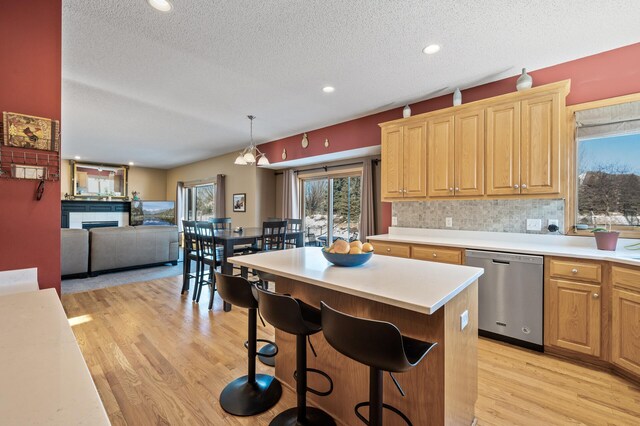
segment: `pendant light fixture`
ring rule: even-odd
[[[265,154],[261,152],[253,142],[253,121],[256,117],[252,115],[248,115],[247,117],[250,121],[250,145],[241,152],[235,160],[234,164],[239,165],[252,165],[257,163],[258,166],[265,166],[270,164]]]

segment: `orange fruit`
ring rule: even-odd
[[[350,245],[353,249],[353,247],[357,247],[361,250],[363,245],[362,242],[358,240],[355,240],[351,242]]]
[[[362,245],[362,252],[366,253],[374,251],[374,249],[371,243],[366,243]]]
[[[349,253],[351,247],[350,246],[345,240],[336,240],[333,245],[333,249],[334,249],[336,253],[343,254],[345,254]]]

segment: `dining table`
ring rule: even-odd
[[[222,246],[221,273],[228,275],[233,275],[233,264],[226,260],[234,255],[234,249],[239,246],[254,245],[263,237],[263,227],[248,227],[239,231],[233,230],[215,230],[215,236],[216,244]],[[288,230],[286,236],[287,240],[295,240],[296,247],[304,247],[304,230],[294,231]],[[224,312],[231,311],[231,305],[225,301],[223,305]]]

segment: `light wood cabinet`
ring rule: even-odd
[[[381,186],[383,199],[399,199],[407,197],[416,198],[427,196],[426,183],[426,123],[415,123],[409,125],[384,128],[382,132],[382,147],[381,151],[382,163]]]
[[[421,260],[461,265],[463,260],[463,250],[456,248],[449,248],[433,246],[419,245],[412,245],[411,250],[411,258]]]
[[[520,194],[520,102],[510,102],[509,103],[488,107],[486,112],[487,116],[486,167],[487,172],[486,181],[488,195]]]
[[[574,280],[587,281],[598,283],[602,282],[602,266],[596,263],[584,262],[575,260],[551,259],[549,263],[550,275],[554,277]]]
[[[560,170],[561,100],[559,93],[548,93],[514,102],[487,107],[487,195],[532,194],[554,194],[560,192]]]
[[[522,194],[551,194],[560,192],[560,137],[561,133],[560,98],[559,93],[552,93],[530,99],[526,99],[521,102],[521,158],[520,185]]]
[[[400,243],[390,243],[378,241],[373,241],[372,243],[374,247],[375,253],[377,255],[382,255],[399,257],[408,258],[410,257],[411,249],[409,245]]]
[[[433,197],[472,196],[483,195],[484,191],[484,109],[467,111],[459,114],[435,117],[427,121],[428,171],[428,196]]]
[[[545,343],[551,345],[581,353],[600,357],[601,321],[601,286],[597,285],[556,279],[551,278],[547,290],[547,338]]]
[[[640,377],[640,270],[615,266],[612,269],[612,282],[613,286],[612,297],[611,347],[611,362]]]

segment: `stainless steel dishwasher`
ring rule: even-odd
[[[536,350],[543,351],[543,256],[472,250],[466,250],[466,265],[484,268],[484,273],[479,280],[479,334],[488,337]]]

